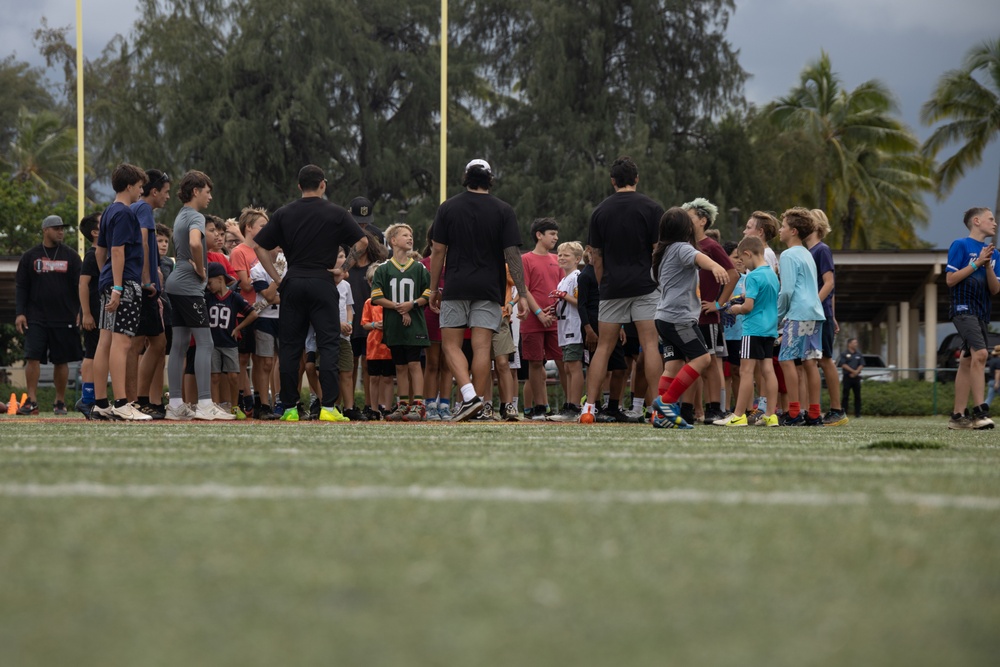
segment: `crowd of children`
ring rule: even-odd
[[[310,388],[309,410],[280,405],[277,381],[281,299],[278,282],[258,259],[269,261],[282,279],[287,268],[280,246],[264,252],[253,240],[269,222],[267,211],[248,207],[231,221],[201,213],[211,200],[211,179],[197,171],[185,174],[178,194],[184,205],[172,228],[152,222],[152,213],[169,199],[170,179],[164,172],[121,165],[115,173],[116,203],[99,219],[85,219],[80,226],[95,245],[84,261],[79,285],[85,334],[84,394],[77,407],[87,418],[134,420],[323,419],[327,421],[448,421],[456,387],[470,381],[453,375],[442,351],[439,312],[431,297],[447,282],[443,271],[438,285],[430,285],[430,242],[422,255],[414,251],[414,231],[406,224],[393,224],[383,233],[372,224],[370,201],[358,197],[349,210],[369,240],[368,248],[347,271],[341,271],[350,249],[342,247],[333,268],[340,304],[339,358],[317,358],[317,332],[310,327],[298,372]],[[492,340],[493,385],[475,419],[516,421],[523,417],[534,421],[651,422],[655,427],[688,429],[699,423],[723,426],[834,426],[846,423],[832,350],[835,332],[833,256],[822,240],[831,228],[823,211],[792,207],[779,217],[757,210],[748,220],[741,240],[720,244],[713,226],[718,210],[710,201],[698,199],[658,214],[657,241],[652,253],[657,350],[640,347],[634,321],[608,328],[590,248],[574,241],[560,243],[558,221],[542,217],[530,225],[531,247],[522,257],[524,291],[519,294],[508,271],[501,323]],[[322,393],[316,368],[331,363],[339,372],[339,405],[320,408]],[[585,384],[585,375],[602,335],[610,335],[607,372]],[[974,415],[953,417],[963,427],[985,428],[989,416],[980,405]],[[550,362],[554,362],[561,404],[550,408]],[[994,248],[983,246],[970,263],[972,273],[991,259]],[[168,350],[169,401],[162,401],[164,350]],[[828,411],[821,409],[820,371],[831,391]],[[93,381],[110,370],[115,400],[108,402],[107,387]],[[652,357],[662,373],[656,383],[646,375]],[[769,244],[777,237],[787,248],[777,257]],[[359,379],[365,403],[354,405]],[[466,358],[473,356],[466,333]]]

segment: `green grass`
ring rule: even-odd
[[[655,431],[648,426],[299,424],[110,424],[1,418],[0,428],[0,664],[5,665],[794,665],[994,665],[1000,650],[1000,452],[994,432],[947,432],[945,419],[861,419],[837,429],[726,429],[702,426],[691,432]]]

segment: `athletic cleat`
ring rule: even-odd
[[[351,421],[365,422],[369,420],[360,409],[355,408],[349,408],[344,410],[342,414],[346,417]]]
[[[426,421],[441,422],[441,417],[440,412],[437,405],[432,403],[426,405]]]
[[[579,423],[584,424],[591,424],[595,423],[596,416],[592,406],[590,409],[584,408],[581,412],[578,419]]]
[[[676,404],[670,404],[663,402],[661,398],[657,397],[653,403],[650,421],[654,428],[675,428],[683,430],[691,429],[694,427],[684,420],[679,413],[679,406]]]
[[[441,421],[445,422],[453,420],[453,414],[450,407],[449,403],[439,403],[437,411]]]
[[[963,415],[954,414],[949,420],[948,425],[948,430],[968,430],[972,429],[972,423],[970,417]]]
[[[984,430],[993,429],[995,425],[989,414],[989,404],[983,404],[973,408],[969,416],[971,428],[975,430]]]
[[[63,416],[69,414],[65,403],[60,401],[53,404],[53,414],[59,416]]]
[[[517,410],[512,403],[506,403],[501,406],[501,415],[504,421],[516,422],[521,420]]]
[[[777,414],[773,414],[769,416],[763,416],[754,424],[755,426],[772,427],[779,427],[780,423]]]
[[[419,422],[426,421],[426,407],[422,404],[415,404],[409,406],[407,410],[402,417],[402,421],[407,422]]]
[[[804,413],[800,412],[799,415],[794,418],[790,417],[787,413],[782,417],[781,422],[782,426],[792,427],[805,426],[805,418]]]
[[[94,406],[91,412],[91,417],[93,420],[104,421],[116,421],[120,419],[113,413],[113,407],[109,405],[107,408],[101,408],[95,405]]]
[[[823,426],[839,426],[846,425],[849,421],[846,413],[842,410],[838,411],[830,410],[823,418]]]
[[[284,411],[280,418],[281,421],[298,422],[299,420],[299,413],[297,407],[290,407]]]
[[[254,410],[254,417],[255,419],[264,421],[279,420],[280,416],[274,413],[269,405],[263,404]]]
[[[92,419],[92,411],[94,407],[94,403],[84,403],[82,398],[76,402],[75,406],[75,410],[79,412],[88,420]]]
[[[400,403],[395,408],[393,411],[385,416],[385,421],[391,421],[396,422],[403,421],[403,418],[407,411],[408,407],[406,404]]]
[[[165,414],[160,412],[160,411],[157,407],[147,403],[143,405],[138,408],[142,413],[147,415],[155,420],[160,419],[164,419]]]
[[[623,411],[619,410],[615,420],[620,423],[630,423],[637,424],[645,421],[643,414],[633,409]]]
[[[319,415],[319,421],[326,422],[350,422],[350,419],[341,413],[337,407],[332,407],[322,406]]]
[[[824,425],[823,417],[818,415],[815,419],[810,417],[806,416],[805,421],[803,425],[807,427],[823,427]]]
[[[544,412],[540,412],[537,410],[533,410],[532,415],[530,419],[532,421],[543,421],[543,422],[548,420],[548,416]]]
[[[36,401],[25,401],[25,403],[18,408],[16,414],[20,416],[37,416],[40,412]]]
[[[713,424],[718,426],[737,427],[745,427],[749,426],[748,419],[746,414],[740,415],[730,414],[725,417],[715,421]]]
[[[465,421],[476,415],[480,414],[485,408],[484,402],[478,396],[470,401],[463,401],[458,407],[457,412],[453,415],[452,420],[458,422]],[[489,412],[492,413],[492,407]]]
[[[765,415],[763,411],[756,407],[752,412],[748,413],[747,416],[748,423],[752,425],[756,425],[759,420],[763,419]]]
[[[580,411],[576,405],[565,403],[559,413],[555,414],[548,418],[549,421],[558,422],[578,422]]]
[[[124,421],[152,421],[152,417],[140,411],[135,403],[127,403],[121,407],[113,406],[110,408],[114,416],[118,419]]]

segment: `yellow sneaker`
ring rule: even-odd
[[[777,414],[773,414],[769,416],[761,417],[755,424],[756,426],[773,427],[780,427],[780,422]]]
[[[728,419],[715,421],[714,424],[729,427],[745,427],[749,426],[746,414],[738,415],[734,415],[730,415]]]
[[[350,419],[345,416],[335,407],[329,407],[323,406],[320,411],[319,420],[329,422],[350,422]]]

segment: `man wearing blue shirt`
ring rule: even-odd
[[[985,387],[983,379],[987,353],[988,328],[991,317],[991,298],[1000,291],[1000,283],[996,273],[998,254],[993,243],[986,241],[996,234],[997,224],[993,213],[989,208],[975,207],[965,213],[964,222],[969,231],[968,237],[956,240],[950,246],[946,271],[946,282],[949,288],[951,303],[949,315],[963,341],[962,353],[956,378],[954,410],[948,425],[948,429],[993,429],[994,423],[989,416],[989,405],[984,402]],[[970,415],[967,408],[970,395],[975,406]]]

